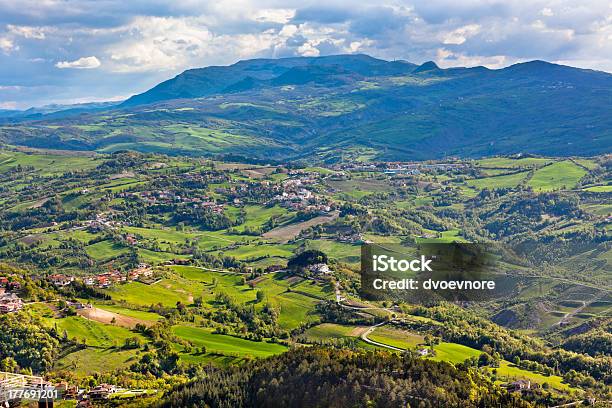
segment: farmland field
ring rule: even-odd
[[[423,336],[408,331],[395,329],[382,326],[382,327],[377,328],[370,334],[367,336],[372,340],[381,343],[404,349],[409,349],[414,348],[424,342]]]
[[[309,227],[330,222],[337,218],[339,212],[337,212],[330,216],[318,216],[305,221],[273,229],[263,234],[263,237],[268,239],[277,240],[281,242],[286,242],[298,236],[301,231]]]
[[[580,179],[588,172],[570,161],[561,161],[539,169],[535,172],[528,185],[539,191],[547,191],[565,188],[569,189],[574,188]]]
[[[612,192],[612,185],[603,185],[601,186],[595,186],[586,188],[585,191],[595,192],[600,193],[607,193]]]
[[[172,330],[175,335],[182,339],[187,340],[197,347],[206,347],[207,352],[223,354],[233,356],[243,356],[266,357],[286,351],[288,347],[278,344],[252,341],[226,335],[218,334],[213,334],[212,329],[208,329],[188,326],[174,326]]]
[[[363,331],[367,330],[367,327],[353,326],[348,326],[330,323],[322,323],[322,324],[309,328],[305,333],[306,337],[312,340],[337,339],[342,338],[359,336]]]
[[[492,168],[525,168],[540,167],[544,165],[552,162],[552,160],[545,158],[529,158],[515,159],[500,157],[496,157],[492,158],[482,159],[476,162],[479,167]]]
[[[489,177],[478,179],[468,180],[467,184],[478,189],[482,189],[486,188],[490,189],[501,188],[510,188],[515,187],[521,183],[525,178],[527,176],[527,172],[520,172],[518,173]]]
[[[59,319],[46,319],[47,324],[53,327],[57,326],[60,333],[65,330],[69,338],[77,338],[79,342],[85,341],[88,346],[107,348],[122,346],[126,338],[137,337],[144,341],[142,336],[127,329],[122,327],[92,321],[79,316],[72,316]]]
[[[540,384],[548,383],[553,388],[566,391],[572,389],[568,384],[564,383],[561,377],[554,375],[549,376],[542,374],[522,369],[506,361],[502,361],[499,368],[497,368],[498,377],[506,381],[514,381],[520,379],[527,379],[535,383]]]
[[[52,340],[55,354],[46,365],[75,374],[84,385],[90,375],[100,382],[144,381],[171,388],[209,364],[222,371],[230,366],[249,367],[267,362],[251,360],[282,354],[282,361],[305,351],[326,348],[325,352],[358,353],[364,349],[385,351],[379,355],[403,359],[401,351],[390,351],[389,347],[410,350],[425,348],[426,335],[435,336],[434,354],[423,358],[451,363],[449,370],[466,370],[460,363],[483,354],[484,341],[456,337],[462,330],[474,334],[485,328],[500,340],[495,345],[509,360],[517,356],[545,373],[554,367],[560,376],[550,376],[520,368],[503,360],[500,367],[480,366],[479,373],[499,384],[523,377],[552,386],[548,390],[560,401],[572,390],[561,380],[576,363],[585,368],[580,374],[601,382],[602,351],[595,355],[580,350],[572,362],[558,360],[561,350],[576,352],[566,339],[583,329],[597,333],[611,310],[609,297],[603,295],[611,258],[607,168],[605,159],[531,158],[452,159],[408,164],[416,169],[402,174],[386,171],[382,164],[329,161],[329,168],[228,163],[202,158],[176,158],[122,152],[83,160],[96,162],[96,168],[75,174],[36,176],[46,170],[39,165],[27,168],[27,175],[40,184],[30,189],[11,166],[0,185],[0,231],[0,270],[5,292],[17,279],[24,289],[15,291],[27,305],[24,309]],[[446,243],[504,241],[525,261],[519,265],[503,259],[502,271],[530,274],[541,257],[557,254],[563,262],[548,259],[537,281],[526,280],[512,295],[481,307],[443,304],[427,307],[391,299],[369,300],[360,297],[360,263],[362,242],[417,245],[426,242]],[[195,147],[197,138],[220,147],[226,124],[218,123],[219,130],[180,125],[168,139],[151,142],[171,145],[177,136]],[[111,272],[128,280],[97,286],[88,278]],[[376,150],[347,147],[346,151],[365,160],[376,156]],[[569,381],[578,393],[595,390],[592,386]],[[323,272],[311,266],[326,258],[329,271]],[[65,287],[55,274],[69,275],[74,279]],[[94,307],[75,309],[74,302],[91,303]],[[152,272],[150,276],[134,277],[142,268]],[[570,245],[577,235],[580,246]],[[533,321],[519,315],[529,312]],[[538,361],[539,368],[525,360]]]
[[[195,283],[176,282],[174,281],[165,279],[154,285],[149,285],[138,282],[132,282],[125,284],[116,286],[105,291],[115,300],[122,300],[132,304],[143,306],[148,306],[152,304],[160,303],[165,306],[172,307],[178,302],[189,304],[189,299],[193,292],[192,284],[199,286]]]
[[[309,249],[316,249],[325,252],[330,258],[347,263],[356,263],[360,261],[361,251],[360,245],[339,242],[331,240],[311,240],[306,243],[306,247]]]
[[[454,343],[443,342],[439,344],[434,346],[435,356],[431,357],[434,361],[446,361],[454,363],[460,363],[471,357],[479,357],[482,352],[473,348]]]
[[[106,349],[86,348],[67,355],[57,361],[54,368],[58,370],[68,370],[76,375],[83,376],[93,375],[97,373],[111,372],[117,369],[125,368],[137,362],[139,357],[137,350],[122,350]]]

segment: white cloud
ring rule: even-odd
[[[91,56],[89,57],[82,57],[76,60],[72,61],[61,61],[55,64],[56,67],[62,69],[70,68],[79,69],[92,69],[100,67],[101,63],[96,56]]]
[[[173,71],[189,65],[191,57],[202,57],[208,52],[212,51],[212,43],[215,37],[202,22],[193,18],[151,17],[137,17],[128,25],[123,28],[122,40],[109,46],[106,51],[113,63],[110,69],[119,72],[140,72],[160,70],[165,71]],[[222,53],[222,48],[217,51]]]
[[[292,55],[298,54],[311,56],[320,55],[317,47],[325,41],[336,46],[343,43],[345,39],[332,38],[336,30],[329,28],[312,27],[307,24],[286,24],[281,27],[251,32],[225,33],[214,32],[209,26],[209,18],[199,17],[182,18],[168,17],[137,17],[121,29],[120,41],[110,44],[105,51],[110,61],[106,68],[115,72],[158,72],[162,71],[175,72],[189,68],[217,64],[229,64],[237,60],[263,56]],[[286,42],[295,37],[304,38],[299,44],[288,46]]]
[[[541,15],[547,17],[555,16],[554,15],[554,13],[552,9],[547,7],[544,7],[540,12]]]
[[[305,43],[298,48],[298,52],[303,56],[310,57],[315,57],[320,55],[320,51],[316,48],[316,44],[314,41],[310,41]]]
[[[442,67],[483,65],[494,68],[532,59],[560,61],[569,65],[612,71],[612,7],[609,0],[587,0],[579,3],[569,0],[467,0],[362,0],[356,3],[345,0],[232,0],[202,2],[187,0],[168,2],[127,2],[123,0],[106,0],[102,2],[43,0],[24,0],[20,1],[0,0],[0,77],[11,80],[6,83],[50,86],[44,91],[24,91],[3,100],[32,101],[85,97],[92,94],[92,86],[97,86],[101,96],[140,92],[186,69],[206,66],[231,64],[240,59],[268,57],[309,56],[359,52],[386,59],[402,59],[416,63],[435,59]],[[96,84],[71,69],[49,69],[54,63],[57,68],[98,68],[106,75]]]
[[[484,66],[493,69],[498,69],[519,61],[511,59],[503,55],[486,56],[468,55],[461,53],[456,53],[444,48],[438,48],[436,54],[436,61],[441,68],[456,67],[465,67]]]
[[[446,34],[443,39],[443,43],[446,44],[460,45],[466,42],[467,39],[479,33],[481,26],[477,24],[470,24],[456,29]]]
[[[0,37],[0,48],[3,52],[8,54],[9,53],[15,49],[19,49],[16,47],[11,39],[4,37]]]
[[[285,24],[289,22],[295,15],[296,11],[295,9],[264,9],[257,11],[253,17],[253,20],[260,22],[270,22],[274,23]]]
[[[19,26],[10,24],[6,26],[10,33],[12,33],[18,36],[21,36],[27,39],[34,39],[43,40],[46,38],[45,33],[48,29],[42,27],[24,26]]]

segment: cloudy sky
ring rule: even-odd
[[[581,67],[612,72],[612,0],[567,1],[563,0],[364,0],[355,1],[337,0],[226,0],[206,1],[178,0],[0,0],[0,109],[18,109],[53,103],[70,103],[122,99],[146,89],[189,68],[233,63],[241,59],[260,57],[312,56],[345,53],[365,53],[385,59],[402,59],[417,63],[433,60],[443,67],[484,65],[491,68],[503,67],[520,61],[540,59]]]

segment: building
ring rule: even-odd
[[[131,280],[136,280],[140,278],[141,276],[144,277],[150,277],[153,275],[153,271],[149,265],[144,263],[140,263],[137,267],[137,268],[132,269],[128,274],[128,279]]]
[[[312,265],[309,268],[310,271],[316,274],[327,274],[331,273],[331,271],[327,264],[323,263],[320,263]]]
[[[23,303],[21,299],[17,295],[13,293],[3,293],[0,297],[0,313],[6,313],[17,312],[23,308]]]
[[[517,391],[521,391],[530,390],[531,388],[531,382],[528,380],[518,380],[516,381],[511,383],[506,386],[506,387],[510,392]]]
[[[113,394],[118,391],[117,390],[116,386],[108,384],[100,384],[89,391],[88,396],[92,399],[107,399]]]
[[[70,285],[74,280],[74,276],[68,276],[61,274],[54,274],[49,276],[49,281],[53,284],[58,287],[62,287]]]

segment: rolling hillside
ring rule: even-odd
[[[483,67],[440,69],[431,61],[419,66],[403,61],[384,61],[364,55],[340,55],[325,57],[246,60],[229,66],[189,70],[125,101],[119,106],[93,110],[71,110],[28,116],[5,118],[0,127],[0,140],[9,144],[79,150],[113,151],[126,149],[198,156],[232,154],[270,159],[315,159],[331,162],[344,158],[373,158],[387,160],[431,159],[454,155],[473,157],[497,154],[529,153],[560,156],[601,154],[609,151],[612,140],[612,74],[535,61],[514,65],[504,69],[492,70]]]

